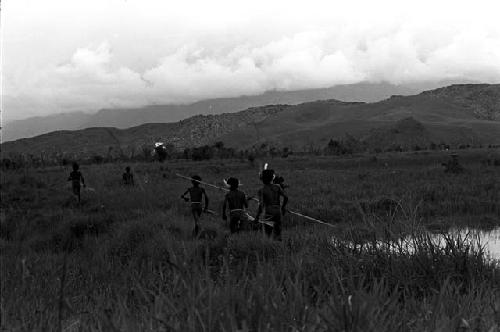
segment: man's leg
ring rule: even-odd
[[[198,236],[199,230],[199,220],[201,216],[201,208],[193,208],[192,211],[194,220],[194,224],[193,235],[194,237]]]
[[[81,199],[80,192],[80,187],[76,185],[73,185],[73,193],[77,198],[79,204]]]
[[[231,216],[229,225],[230,231],[232,234],[237,232],[237,224],[238,220],[235,216]]]
[[[274,223],[273,234],[273,238],[276,240],[281,241],[281,216],[275,218]]]
[[[271,236],[273,233],[273,229],[274,227],[267,224],[264,224],[264,229],[267,236]],[[271,219],[269,215],[266,215],[265,218],[266,222],[269,221],[271,221]]]
[[[242,212],[240,215],[239,224],[239,229],[240,231],[244,231],[249,230],[249,221],[246,212]]]

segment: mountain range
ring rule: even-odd
[[[174,123],[148,123],[125,129],[110,127],[96,127],[72,131],[57,131],[31,138],[23,139],[2,144],[2,153],[19,152],[36,154],[42,152],[73,153],[81,155],[107,154],[111,150],[127,153],[138,153],[142,146],[150,146],[159,141],[172,144],[179,149],[222,141],[226,146],[241,149],[246,149],[265,143],[278,147],[288,147],[294,150],[300,150],[312,146],[318,147],[325,146],[331,138],[340,138],[349,134],[383,148],[396,144],[421,144],[444,142],[451,145],[466,144],[474,145],[485,144],[500,144],[500,84],[460,84],[436,89],[409,96],[394,96],[378,102],[348,102],[331,99],[308,102],[292,105],[283,104],[252,107],[240,112],[211,115],[198,115]]]
[[[344,101],[352,101],[375,102],[385,99],[395,94],[404,95],[410,95],[423,91],[422,86],[410,85],[396,85],[383,82],[379,83],[363,83],[340,85],[328,88],[291,91],[269,91],[259,95],[210,99],[184,105],[150,105],[136,108],[118,109],[102,109],[95,113],[74,112],[34,117],[21,120],[10,121],[3,124],[2,135],[2,142],[31,137],[58,130],[74,130],[95,127],[114,127],[122,129],[140,125],[146,123],[166,123],[179,121],[197,115],[220,114],[240,111],[248,108],[274,104],[285,104],[294,105],[306,102],[328,99],[336,99]],[[446,83],[442,82],[436,84],[440,86]],[[427,86],[433,84],[428,82]]]

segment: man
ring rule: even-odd
[[[266,222],[272,222],[273,226],[266,224],[264,226],[265,231],[268,236],[273,235],[273,238],[280,241],[281,239],[281,220],[286,211],[286,205],[288,202],[288,197],[282,188],[278,185],[272,183],[275,176],[274,171],[270,169],[263,170],[261,179],[264,185],[258,192],[259,204],[256,220],[258,220],[262,212],[264,212]],[[283,197],[283,203],[280,207],[280,198]]]
[[[199,232],[199,220],[203,211],[202,206],[202,200],[204,195],[205,203],[204,211],[208,211],[208,206],[209,200],[207,195],[204,189],[199,187],[200,181],[202,180],[200,176],[194,175],[192,178],[192,183],[193,187],[187,189],[181,196],[186,202],[191,201],[191,209],[194,220],[194,224],[193,235],[197,236]],[[189,199],[185,196],[189,193],[190,197]]]
[[[132,172],[131,174],[131,169],[128,165],[125,170],[125,172],[122,176],[124,186],[125,185],[134,185],[134,178]]]
[[[225,199],[223,204],[223,208],[222,217],[225,222],[227,220],[226,209],[229,208],[230,216],[230,222],[229,224],[231,233],[236,233],[240,231],[243,223],[247,222],[247,216],[245,208],[248,208],[248,204],[246,196],[244,192],[238,190],[239,182],[238,178],[230,177],[226,182],[230,187],[230,191],[225,195]]]
[[[72,166],[73,170],[70,174],[68,180],[66,181],[72,181],[72,184],[73,194],[77,196],[78,200],[79,204],[81,200],[81,196],[80,189],[81,189],[80,184],[81,184],[85,187],[84,179],[82,174],[79,170],[79,166],[75,161]]]

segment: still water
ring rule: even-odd
[[[486,254],[490,259],[500,260],[500,226],[491,230],[482,230],[467,228],[458,230],[454,229],[448,231],[448,234],[455,236],[460,236],[464,238],[470,239],[472,243],[479,243],[483,247]],[[441,234],[432,234],[433,239],[438,243],[442,245],[445,243],[444,236]]]
[[[392,252],[398,253],[413,253],[418,245],[422,243],[419,239],[425,238],[424,244],[430,241],[435,247],[444,248],[447,246],[447,242],[451,241],[455,243],[459,240],[458,242],[476,249],[480,247],[483,248],[486,257],[500,262],[500,227],[489,230],[482,230],[470,228],[455,229],[451,229],[444,233],[426,233],[416,236],[409,236],[401,238],[395,241],[376,241],[375,246],[380,248],[384,248]],[[357,247],[360,250],[362,246],[366,249],[373,246],[373,243],[362,243],[355,244],[351,242],[349,246]]]

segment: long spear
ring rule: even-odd
[[[287,212],[294,215],[304,218],[307,220],[325,225],[334,228],[336,228],[336,226],[321,220],[311,217],[295,211],[289,210],[287,208]],[[224,191],[229,191],[229,189],[219,186],[205,182],[199,180],[195,180],[201,184],[205,185]],[[191,177],[189,177],[176,173],[176,176],[189,180],[193,180]],[[250,199],[257,202],[257,203],[261,203],[260,202],[257,198],[251,197],[250,198]],[[268,223],[257,220],[258,222],[268,224]]]

